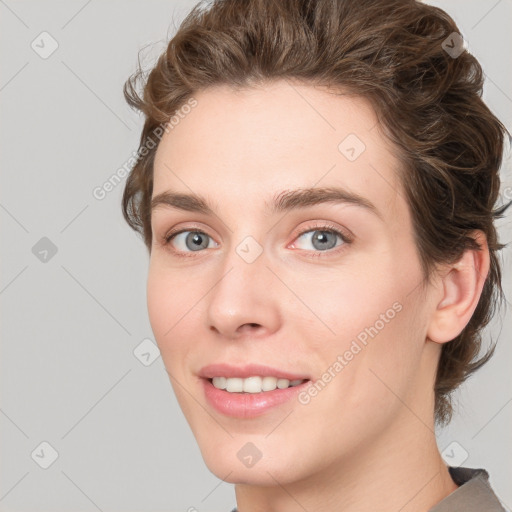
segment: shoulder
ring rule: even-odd
[[[468,512],[480,512],[484,510],[487,512],[507,512],[492,489],[489,482],[489,474],[485,469],[479,468],[453,467],[448,467],[449,471],[452,478],[459,487],[430,510],[429,512],[452,512],[460,510],[464,510]]]

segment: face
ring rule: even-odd
[[[323,474],[342,464],[351,464],[366,451],[390,450],[395,438],[402,442],[418,428],[418,415],[428,421],[433,402],[432,381],[438,352],[425,350],[428,313],[433,304],[421,286],[422,273],[413,238],[411,218],[397,172],[400,166],[389,144],[379,130],[376,114],[364,99],[282,81],[251,90],[235,91],[223,85],[196,94],[197,105],[162,137],[155,159],[152,223],[153,240],[147,287],[148,308],[151,325],[176,396],[210,471],[229,482],[276,485]],[[307,379],[305,383],[286,389],[287,381],[279,380],[274,391],[239,392],[259,383],[258,379],[238,380],[236,375]],[[231,381],[215,380],[229,390],[216,389],[206,377],[236,377]],[[209,373],[204,367],[221,363],[235,367],[214,369]],[[202,197],[205,205],[181,196],[193,194]],[[327,190],[296,193],[307,188]],[[414,416],[404,402],[415,409]]]

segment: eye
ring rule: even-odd
[[[317,253],[312,256],[320,256],[322,252],[330,251],[336,247],[342,246],[351,242],[350,238],[335,227],[331,225],[322,225],[320,226],[315,226],[299,233],[296,240],[302,240],[299,244],[296,242],[291,246],[310,251],[309,249]]]
[[[335,253],[345,248],[339,246],[344,246],[352,242],[352,238],[349,235],[342,233],[336,226],[323,224],[314,226],[300,232],[296,237],[294,242],[291,247],[307,251],[312,253],[309,257],[317,257],[326,252]],[[170,246],[170,250],[178,256],[193,256],[193,252],[200,252],[204,249],[218,247],[219,244],[212,239],[208,234],[198,229],[184,229],[179,231],[169,233],[164,236],[162,241],[164,246]],[[338,247],[341,249],[332,250]]]
[[[173,251],[182,253],[193,252],[197,252],[203,249],[211,248],[213,246],[209,243],[213,241],[214,246],[218,245],[209,235],[199,230],[182,230],[178,232],[166,235],[164,239],[164,245],[174,245]]]

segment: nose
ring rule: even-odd
[[[279,281],[268,267],[269,263],[264,252],[254,261],[250,262],[246,261],[234,249],[226,259],[216,282],[206,297],[207,311],[206,319],[209,329],[227,339],[238,339],[248,335],[255,337],[264,337],[278,330],[282,316],[280,309],[279,292]]]

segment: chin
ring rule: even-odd
[[[259,441],[257,437],[239,435],[235,437],[216,442],[211,438],[205,438],[204,443],[198,443],[204,461],[209,470],[220,479],[230,483],[269,486],[275,486],[277,482],[282,484],[302,478],[300,474],[295,474],[299,468],[292,460],[299,454],[294,454],[292,449],[286,454],[281,451],[285,446],[280,447],[273,445],[263,438]]]
[[[290,475],[280,467],[275,467],[275,463],[269,466],[262,459],[252,467],[244,467],[240,464],[233,464],[232,461],[224,460],[212,460],[204,459],[206,465],[210,472],[223,481],[234,484],[243,484],[259,486],[275,486],[277,482],[284,484],[290,479]]]

